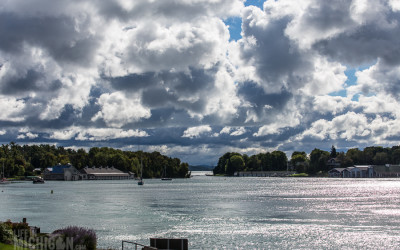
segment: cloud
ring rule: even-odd
[[[0,109],[0,120],[5,121],[9,121],[16,122],[23,121],[24,119],[22,112],[25,107],[25,104],[23,100],[19,100],[15,98],[11,97],[1,97],[0,95],[0,104],[1,102]]]
[[[27,138],[30,139],[34,139],[38,137],[40,135],[32,133],[29,130],[28,132],[28,128],[21,128],[19,131],[19,133],[17,137],[17,139],[23,139]]]
[[[133,130],[131,129],[127,130],[108,128],[95,128],[91,129],[87,129],[84,131],[78,132],[77,136],[74,138],[77,140],[86,141],[84,140],[95,141],[104,141],[114,139],[116,139],[134,137],[144,137],[148,136],[147,132],[138,130]]]
[[[185,130],[182,136],[182,137],[193,138],[198,137],[202,134],[208,133],[212,131],[212,128],[210,126],[206,125],[201,125],[203,126],[192,127]]]
[[[128,98],[121,92],[115,92],[110,94],[106,93],[100,96],[98,103],[102,109],[93,117],[93,121],[100,119],[104,120],[106,124],[112,127],[121,127],[125,124],[138,121],[144,118],[149,118],[151,115],[150,110],[142,106],[139,97]]]
[[[161,151],[199,164],[206,158],[215,163],[219,156],[228,151],[236,151],[249,154],[271,150],[311,150],[316,147],[331,147],[332,141],[343,147],[398,144],[399,123],[400,31],[400,8],[397,1],[365,0],[339,1],[298,0],[264,1],[263,9],[253,6],[244,7],[244,0],[126,1],[88,1],[14,0],[0,2],[0,139],[5,143],[12,141],[27,143],[42,141],[71,147],[110,146],[129,149],[139,138],[144,149]],[[225,23],[228,18],[241,19],[241,38],[236,41],[230,39],[230,29]]]

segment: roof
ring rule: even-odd
[[[57,165],[50,168],[47,168],[51,173],[56,174],[64,174],[64,169],[72,167],[72,165]]]
[[[367,171],[369,169],[373,167],[369,165],[355,165],[354,167],[359,169],[363,171]]]
[[[101,167],[97,168],[93,167],[92,168],[88,167],[86,167],[81,170],[81,171],[86,174],[99,175],[110,175],[115,176],[124,175],[128,175],[128,173],[125,173],[113,167]]]
[[[398,165],[389,165],[387,166],[381,165],[377,166],[374,166],[374,171],[378,173],[400,173],[400,166]]]
[[[328,171],[329,172],[333,172],[334,171],[341,172],[347,169],[345,168],[334,168]]]

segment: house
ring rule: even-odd
[[[61,164],[51,167],[45,169],[44,174],[44,179],[47,180],[61,180],[70,181],[79,180],[80,178],[80,172],[74,167],[70,164],[62,165]]]
[[[375,167],[377,166],[367,165],[354,165],[356,166],[345,168],[335,168],[328,171],[329,177],[333,177],[352,178],[371,178],[376,176],[375,171]]]
[[[86,167],[81,170],[82,179],[87,180],[116,180],[133,179],[134,177],[134,173],[126,173],[119,170],[113,167],[98,167],[100,168],[92,167]]]
[[[384,165],[374,166],[374,176],[377,177],[400,177],[400,166],[398,165],[391,165],[388,164]]]
[[[370,178],[374,177],[374,167],[370,165],[355,165],[355,170],[356,168],[358,172],[357,173],[358,175],[354,177],[366,178]]]
[[[330,168],[337,168],[341,166],[341,165],[340,161],[336,158],[332,158],[327,161],[327,166]]]
[[[235,171],[234,176],[243,177],[284,177],[292,175],[296,173],[295,171],[239,171],[241,172],[236,172]]]
[[[334,168],[328,171],[329,178],[330,177],[344,177],[343,175],[343,171],[347,169],[345,168]]]

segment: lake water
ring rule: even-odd
[[[31,225],[39,226],[43,232],[50,232],[68,225],[84,226],[95,229],[98,237],[98,246],[103,248],[110,247],[120,249],[122,239],[148,244],[150,237],[167,237],[188,238],[190,249],[394,249],[400,247],[400,179],[340,179],[318,178],[235,178],[195,176],[190,179],[174,179],[173,181],[145,180],[145,186],[138,186],[136,181],[101,181],[47,182],[43,184],[33,184],[29,182],[0,186],[0,222],[5,220],[20,221],[25,216]]]

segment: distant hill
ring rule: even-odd
[[[197,165],[195,166],[189,166],[189,171],[212,171],[214,168],[214,166],[202,165]]]

